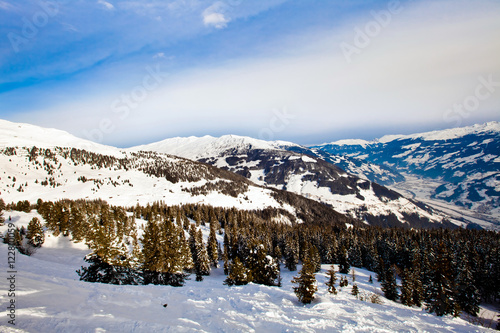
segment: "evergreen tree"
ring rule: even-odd
[[[362,256],[361,251],[357,244],[356,244],[352,246],[349,251],[349,262],[351,266],[358,267],[362,267]]]
[[[248,269],[246,268],[238,257],[236,257],[231,263],[229,267],[229,274],[224,283],[225,284],[230,286],[235,285],[239,286],[240,285],[244,285],[248,284],[249,280],[248,279]]]
[[[293,271],[297,270],[297,266],[299,259],[299,253],[296,241],[290,237],[291,238],[286,241],[285,256],[285,267],[290,270],[288,271]]]
[[[196,260],[194,263],[195,272],[196,276],[196,281],[202,281],[204,276],[210,275],[210,262],[206,247],[204,243],[202,237],[202,233],[199,229],[196,236],[196,245],[195,249],[196,253]]]
[[[263,245],[256,243],[251,250],[246,262],[248,268],[250,272],[250,281],[258,284],[262,284],[272,286],[280,286],[280,270],[279,263],[273,258],[269,255],[267,255],[265,249]]]
[[[340,252],[339,261],[339,272],[343,274],[348,274],[350,269],[350,265],[347,256],[347,252],[345,248],[346,247],[342,247]]]
[[[385,277],[384,281],[382,281],[381,285],[382,291],[383,291],[386,298],[390,300],[394,301],[398,298],[398,294],[396,280],[394,269],[394,266],[389,266],[389,267],[385,272]]]
[[[480,308],[479,309],[480,300],[479,291],[475,285],[475,281],[472,275],[471,268],[469,264],[468,260],[465,255],[460,259],[461,265],[458,270],[458,273],[456,279],[456,289],[457,291],[456,300],[462,311],[464,311],[476,317],[479,312]]]
[[[320,271],[321,269],[321,258],[318,250],[316,246],[312,245],[313,246],[309,246],[308,254],[309,260],[313,267],[315,273]]]
[[[82,266],[81,269],[76,271],[79,276],[81,281],[103,283],[121,285],[138,285],[143,283],[143,279],[140,272],[128,267],[111,265],[105,262],[96,254],[92,254],[85,257],[85,261],[91,264],[87,267]]]
[[[29,244],[35,247],[39,247],[43,244],[45,239],[44,234],[43,228],[38,218],[37,217],[33,217],[31,221],[29,222],[27,230],[27,234],[26,238],[28,239]]]
[[[430,284],[428,288],[428,297],[427,308],[431,313],[435,313],[439,316],[450,314],[454,316],[458,316],[460,312],[459,306],[456,301],[451,266],[451,259],[446,244],[442,241],[440,241],[436,253],[436,257],[432,267]]]
[[[328,280],[326,283],[326,284],[328,287],[328,292],[330,293],[337,294],[337,289],[336,291],[335,284],[337,279],[335,273],[335,269],[333,265],[332,264],[329,270],[328,270],[326,274],[328,278]]]
[[[304,304],[310,304],[314,298],[314,295],[317,290],[315,273],[313,265],[306,259],[300,272],[298,277],[294,277],[291,282],[298,285],[297,287],[293,287],[295,293],[298,298],[298,300]]]
[[[413,291],[414,287],[413,280],[413,276],[412,272],[409,271],[409,269],[404,269],[402,276],[401,295],[401,303],[404,305],[410,306],[414,305],[413,298]]]
[[[357,300],[358,298],[359,293],[359,289],[357,285],[358,284],[354,284],[352,289],[351,294],[356,297]]]
[[[213,222],[210,225],[210,232],[207,245],[207,249],[209,260],[212,266],[216,268],[218,267],[218,263],[219,259],[218,256],[218,245],[216,237],[216,224],[217,223]]]
[[[190,269],[192,266],[191,256],[189,255],[187,243],[183,237],[184,233],[182,229],[177,227],[170,219],[168,219],[160,225],[153,221],[148,221],[142,240],[144,261],[143,267],[144,279],[145,284],[159,284],[177,286],[182,286],[186,277],[183,269]]]
[[[2,226],[5,221],[5,219],[3,215],[3,211],[5,210],[5,204],[3,199],[1,197],[0,199],[0,226],[1,224]]]

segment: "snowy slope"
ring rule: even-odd
[[[154,285],[126,286],[81,282],[75,271],[84,264],[82,259],[89,251],[84,245],[71,243],[66,237],[51,235],[37,252],[30,257],[17,254],[15,266],[16,272],[16,327],[7,324],[6,306],[10,300],[5,292],[0,294],[0,332],[35,332],[39,333],[76,332],[299,332],[485,332],[492,331],[468,323],[460,318],[440,317],[428,313],[421,308],[410,308],[381,297],[383,305],[357,300],[351,295],[352,281],[335,296],[328,294],[325,284],[327,264],[316,276],[319,290],[313,303],[305,306],[297,302],[290,280],[298,273],[282,269],[283,286],[279,288],[253,284],[229,287],[222,284],[225,278],[221,268],[215,270],[200,283],[191,278],[184,287],[177,287]],[[379,283],[369,284],[368,280],[373,273],[363,269],[356,269],[356,282],[362,294],[381,293]],[[36,213],[9,212],[15,226],[26,225],[33,216],[41,217]],[[0,256],[7,259],[7,246],[0,242]],[[8,290],[8,280],[1,276],[0,290]],[[6,272],[4,259],[0,263],[1,271]],[[2,226],[0,232],[5,232],[6,226]]]
[[[336,142],[315,147],[312,149],[334,156],[340,156],[361,159],[365,161],[392,168],[403,174],[437,180],[438,184],[431,195],[424,199],[440,199],[470,209],[478,214],[482,214],[486,219],[495,220],[500,223],[500,122],[490,122],[485,124],[453,129],[408,135],[393,135],[369,142],[348,141]],[[402,184],[396,188],[406,186]]]
[[[90,145],[91,150],[78,149],[71,147],[86,147],[87,142],[60,131],[40,128],[35,126],[3,122],[4,130],[1,135],[3,146],[0,146],[0,196],[6,202],[15,202],[28,199],[32,204],[40,198],[44,200],[73,199],[102,199],[112,204],[124,206],[134,206],[138,203],[144,205],[158,201],[164,201],[170,205],[187,204],[205,204],[217,207],[234,207],[239,209],[248,210],[272,208],[281,209],[282,221],[290,223],[294,221],[305,222],[304,218],[312,219],[324,216],[337,216],[341,220],[346,218],[329,208],[309,199],[284,196],[277,190],[258,186],[245,178],[209,165],[170,155],[149,152],[145,153],[126,151],[116,148],[98,145],[94,146]],[[61,146],[56,142],[61,138]],[[304,215],[305,211],[314,213]]]
[[[15,123],[0,119],[0,148],[11,147],[31,147],[35,146],[39,148],[67,147],[83,149],[103,154],[115,156],[120,156],[121,154],[119,150],[113,147],[103,145],[86,140],[78,138],[64,131],[55,129],[50,129],[23,123]]]
[[[169,139],[156,143],[130,148],[131,151],[151,151],[178,155],[212,165],[241,175],[260,185],[289,191],[326,204],[338,211],[373,225],[389,226],[426,227],[440,225],[453,226],[445,221],[445,215],[436,213],[422,205],[407,199],[396,193],[368,180],[366,175],[370,173],[375,174],[382,180],[390,180],[386,175],[391,174],[388,168],[376,166],[366,162],[343,159],[335,160],[327,155],[324,160],[322,155],[299,145],[285,142],[271,142],[236,136],[223,136],[219,138],[207,137],[198,138],[194,137]],[[336,162],[342,162],[359,171],[354,176],[335,166]],[[393,174],[390,179],[402,180],[402,176]]]

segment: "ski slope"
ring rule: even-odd
[[[16,316],[15,327],[7,323],[6,307],[10,299],[5,291],[9,288],[5,275],[7,270],[7,245],[0,243],[0,290],[0,332],[243,332],[489,332],[484,328],[473,325],[459,318],[448,317],[437,317],[419,308],[410,308],[382,298],[384,304],[375,304],[355,299],[351,294],[352,280],[349,274],[349,286],[341,289],[337,296],[328,294],[325,284],[327,265],[316,275],[319,290],[312,304],[304,305],[298,303],[290,281],[297,272],[282,271],[283,284],[281,288],[253,284],[229,287],[222,284],[225,278],[221,268],[215,270],[202,282],[196,282],[193,277],[184,287],[158,286],[122,286],[80,282],[75,271],[84,263],[82,259],[89,251],[84,244],[73,244],[68,238],[46,235],[46,243],[31,257],[17,254],[15,263],[16,275],[15,286]],[[381,293],[374,273],[361,269],[356,269],[356,282],[362,294]],[[16,226],[27,225],[33,216],[41,217],[34,211],[30,213],[14,212],[5,212]],[[374,284],[368,283],[370,273],[374,278]],[[7,224],[0,228],[1,233],[6,232]]]

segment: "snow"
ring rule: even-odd
[[[86,140],[78,138],[64,131],[44,128],[28,124],[19,123],[15,123],[0,119],[0,148],[11,147],[31,147],[35,146],[41,148],[68,147],[92,151],[97,153],[119,157],[123,155],[118,148],[103,145]]]
[[[441,141],[459,138],[470,134],[485,133],[496,133],[500,132],[500,122],[493,121],[482,124],[478,124],[471,126],[426,132],[407,135],[386,135],[378,139],[370,141],[355,139],[341,140],[329,143],[325,143],[319,146],[332,145],[336,145],[340,146],[347,145],[360,145],[364,147],[371,144],[378,143],[388,143],[396,140],[413,139],[422,139],[425,141]],[[486,144],[493,141],[484,140],[481,144]]]
[[[129,148],[128,151],[153,151],[161,153],[165,153],[190,159],[195,160],[203,158],[218,156],[227,150],[232,149],[242,150],[251,148],[256,149],[278,149],[285,150],[281,147],[295,146],[299,145],[290,142],[280,141],[267,141],[236,135],[225,135],[218,138],[207,135],[202,137],[179,137],[168,139],[154,143]]]
[[[271,195],[270,191],[253,185],[249,186],[247,191],[238,197],[234,197],[216,192],[211,192],[207,195],[194,195],[182,190],[205,185],[208,181],[202,180],[195,182],[181,182],[173,183],[164,178],[151,177],[136,169],[131,169],[127,171],[104,168],[97,171],[89,165],[75,165],[69,160],[57,155],[61,167],[55,171],[53,178],[62,185],[55,187],[41,185],[41,183],[48,175],[44,169],[35,167],[26,156],[22,156],[23,149],[18,149],[19,154],[11,156],[0,154],[0,164],[2,168],[0,172],[0,192],[5,202],[16,202],[22,200],[27,200],[33,203],[39,198],[52,201],[63,199],[102,199],[107,201],[111,204],[123,206],[134,206],[138,203],[142,205],[162,200],[170,205],[203,203],[214,206],[225,207],[236,207],[244,210],[263,209],[270,206],[284,208]],[[174,164],[182,160],[172,157],[162,157]],[[91,181],[83,182],[78,180],[82,175]],[[43,164],[43,157],[38,157],[39,162]],[[18,191],[20,185],[23,185],[23,192]],[[215,179],[209,182],[219,182],[222,179]],[[94,180],[102,183],[98,187]],[[129,156],[130,152],[123,155]],[[17,178],[15,183],[13,177]]]
[[[344,140],[340,140],[329,143],[325,143],[320,146],[327,145],[335,145],[342,146],[347,145],[345,146],[354,145],[359,145],[364,147],[372,142],[360,139],[342,139]]]
[[[144,286],[123,286],[84,282],[80,281],[75,271],[84,263],[82,259],[90,251],[79,244],[72,244],[67,237],[60,236],[55,238],[51,236],[45,245],[30,257],[16,254],[16,332],[252,332],[483,332],[489,330],[467,323],[464,319],[449,317],[437,317],[420,308],[404,306],[381,297],[383,304],[376,304],[355,299],[350,293],[352,288],[351,275],[346,275],[350,285],[341,289],[337,295],[330,295],[325,284],[328,265],[322,265],[321,271],[316,275],[318,290],[312,303],[308,305],[299,304],[293,290],[292,277],[299,273],[282,269],[282,287],[271,287],[253,284],[230,287],[223,285],[223,268],[214,269],[201,283],[192,278],[182,287],[148,285]],[[375,281],[375,274],[363,269],[356,268],[356,282],[362,295],[381,294],[379,282],[371,284],[367,281],[371,274]],[[14,332],[13,326],[7,324],[6,307],[10,300],[3,291],[0,295],[0,332]],[[26,225],[34,213],[10,212],[16,225]],[[6,272],[7,245],[2,243],[0,249],[0,271]],[[0,290],[8,290],[7,280],[3,277],[0,281]],[[0,230],[5,231],[5,225]]]
[[[303,162],[310,163],[315,163],[318,162],[314,159],[308,156],[304,155],[301,158]]]

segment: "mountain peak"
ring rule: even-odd
[[[196,160],[202,158],[217,155],[227,150],[231,149],[241,150],[253,148],[254,149],[282,149],[282,147],[297,146],[299,145],[290,142],[280,141],[267,141],[256,139],[249,137],[230,134],[219,137],[213,137],[208,135],[201,137],[189,136],[191,137],[176,137],[149,144],[128,148],[132,151],[151,150],[158,152],[170,154]]]

